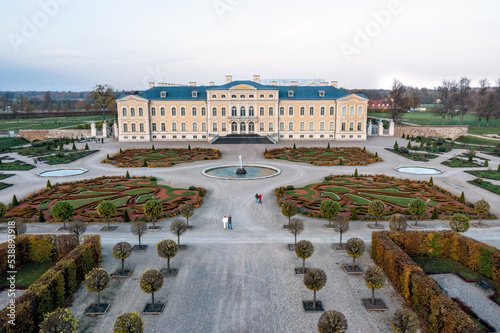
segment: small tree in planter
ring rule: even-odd
[[[192,229],[193,228],[189,226],[189,218],[193,216],[194,212],[194,207],[192,204],[188,203],[181,205],[179,212],[185,219],[186,217],[186,226],[188,229]]]
[[[27,225],[24,221],[20,220],[14,220],[14,225],[12,229],[15,236],[18,237],[26,233],[27,229]]]
[[[355,262],[356,258],[358,258],[364,253],[365,249],[365,245],[364,241],[358,238],[350,238],[346,243],[346,253],[353,258],[353,262],[351,267],[350,268],[350,272],[354,273],[357,272],[362,272],[362,270],[360,266],[358,271],[357,269],[356,271],[356,266]],[[344,269],[348,269],[349,265],[344,265]]]
[[[0,202],[0,220],[3,219],[4,216],[7,210],[7,208],[4,203]]]
[[[350,226],[349,222],[349,218],[346,216],[337,216],[335,220],[335,221],[334,225],[340,234],[339,249],[341,249],[343,248],[342,243],[342,235],[348,231],[349,231]]]
[[[136,236],[138,236],[139,244],[137,249],[140,250],[145,250],[147,247],[147,245],[141,245],[141,237],[147,232],[148,228],[147,224],[145,222],[139,221],[138,222],[134,222],[131,227],[131,233]]]
[[[490,206],[488,202],[483,198],[475,203],[474,206],[474,210],[479,216],[479,225],[482,225],[482,219],[481,221],[482,216],[488,214],[489,211],[491,207]]]
[[[403,215],[399,214],[393,214],[390,219],[389,222],[389,226],[391,231],[406,231],[407,227],[407,221],[405,217]]]
[[[294,250],[297,243],[297,235],[299,235],[304,229],[304,223],[300,220],[295,218],[290,220],[289,224],[288,231],[294,235],[294,244],[289,244],[288,246],[290,250]]]
[[[156,199],[150,199],[144,204],[143,209],[145,215],[152,220],[153,225],[154,226],[149,229],[161,229],[161,227],[156,227],[155,223],[158,218],[162,215],[163,211],[163,207],[161,203]]]
[[[114,217],[116,214],[117,210],[116,205],[112,202],[107,200],[103,200],[98,204],[97,209],[97,211],[100,218],[104,218],[107,222],[107,227],[102,228],[101,230],[104,231],[111,231],[116,229],[118,227],[111,227],[110,224],[110,219]]]
[[[302,268],[295,268],[296,274],[303,274],[307,271],[305,267],[305,259],[306,259],[312,256],[314,252],[314,248],[313,244],[309,241],[305,240],[304,240],[297,242],[295,245],[295,250],[296,254],[299,258],[303,259],[303,263]]]
[[[450,219],[450,228],[455,231],[461,233],[465,233],[470,227],[470,222],[468,217],[462,214],[454,214]]]
[[[392,318],[392,327],[395,333],[416,333],[419,328],[419,323],[418,318],[415,313],[409,310],[405,309],[398,309],[394,314]]]
[[[132,247],[130,243],[126,242],[120,242],[116,244],[115,244],[112,250],[113,257],[116,259],[121,260],[121,272],[118,273],[118,271],[114,273],[114,276],[126,277],[130,274],[131,270],[125,270],[124,265],[124,261],[129,257],[130,257],[132,251]]]
[[[386,206],[384,202],[380,200],[374,200],[369,204],[368,209],[368,213],[372,216],[376,218],[376,222],[374,226],[375,228],[379,228],[378,224],[378,220],[385,212],[385,210]]]
[[[60,308],[50,313],[46,314],[44,319],[40,326],[40,333],[77,333],[77,321],[73,315],[71,309],[62,309]]]
[[[178,219],[174,221],[173,221],[171,225],[170,226],[170,230],[173,235],[177,236],[178,240],[177,245],[178,243],[179,249],[185,250],[188,247],[185,245],[180,245],[180,236],[186,232],[187,228],[186,223],[182,220]]]
[[[126,313],[119,316],[115,322],[113,328],[114,333],[144,333],[144,323],[140,315],[136,312],[132,313]]]
[[[315,268],[311,268],[305,273],[303,281],[306,287],[314,292],[313,302],[311,307],[310,307],[313,311],[317,309],[316,295],[317,291],[321,290],[325,285],[327,281],[327,277],[325,272],[321,269]],[[305,306],[307,311],[307,304],[312,302],[304,302],[304,306]],[[321,310],[323,310],[320,302],[319,301]]]
[[[296,202],[290,201],[286,201],[282,204],[281,208],[282,214],[289,219],[289,225],[292,217],[296,215],[298,211],[298,207]]]
[[[78,244],[80,244],[80,236],[84,234],[86,231],[87,227],[85,223],[86,222],[80,221],[82,220],[79,220],[72,222],[69,227],[69,232],[77,236]]]
[[[166,276],[171,275],[176,276],[177,272],[177,269],[171,270],[170,265],[170,259],[176,256],[176,255],[178,251],[178,246],[174,241],[170,239],[167,239],[162,241],[157,244],[157,252],[160,257],[168,259],[167,260],[167,265]]]
[[[57,220],[62,220],[63,222],[63,227],[58,230],[67,230],[66,225],[66,221],[70,220],[73,216],[74,212],[74,207],[69,203],[65,201],[57,201],[54,205],[51,210],[51,215]]]
[[[158,270],[154,269],[153,270],[149,270],[145,272],[141,278],[140,283],[141,288],[144,292],[152,294],[152,303],[145,306],[144,312],[162,312],[165,303],[155,303],[154,293],[158,291],[162,288],[163,284],[163,276]]]
[[[318,329],[319,333],[342,333],[347,331],[348,325],[347,321],[345,317],[340,311],[331,310],[323,313],[320,317],[318,321]]]
[[[108,287],[110,280],[108,273],[101,268],[95,268],[87,274],[85,278],[85,284],[88,291],[93,292],[97,292],[98,296],[97,300],[97,304],[92,304],[86,311],[86,313],[93,314],[101,314],[106,312],[110,304],[101,304],[100,293]]]
[[[329,222],[328,227],[331,228],[331,225],[333,220],[337,215],[340,211],[340,205],[335,201],[331,199],[330,200],[322,201],[320,205],[320,210],[322,217],[328,220]]]
[[[418,224],[418,220],[419,216],[421,218],[425,213],[427,209],[427,206],[424,200],[420,198],[415,198],[417,199],[412,199],[409,203],[408,207],[408,211],[411,215],[415,217],[415,226],[419,225]]]
[[[376,304],[375,299],[375,290],[383,287],[385,282],[384,274],[381,268],[377,266],[371,266],[367,268],[364,275],[364,279],[366,284],[372,291],[371,304],[374,308]],[[383,304],[382,300],[379,301]],[[366,307],[365,299],[364,301]],[[383,306],[385,307],[385,303]]]

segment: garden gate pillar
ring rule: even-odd
[[[91,124],[91,137],[95,137],[97,134],[96,125],[94,121],[92,121]]]
[[[371,120],[368,123],[368,136],[372,136],[373,134],[373,124]]]
[[[389,126],[389,136],[394,136],[394,131],[395,125],[393,120],[391,120]]]
[[[107,138],[108,136],[108,128],[107,121],[104,121],[102,127],[102,134],[103,138]]]
[[[118,126],[117,122],[114,122],[113,127],[113,136],[114,138],[118,138]]]
[[[384,132],[383,121],[379,120],[378,127],[378,134],[379,136],[383,136]]]

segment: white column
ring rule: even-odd
[[[97,133],[96,126],[95,122],[93,120],[91,123],[91,137],[95,137]]]
[[[118,138],[119,135],[118,130],[118,126],[117,122],[114,122],[113,125],[113,136],[114,138]]]
[[[108,134],[107,125],[107,121],[104,121],[102,127],[102,131],[104,139],[105,138],[107,138],[107,132]]]
[[[383,126],[383,121],[379,121],[378,126],[378,136],[383,136],[384,127]]]
[[[368,136],[372,136],[373,130],[373,122],[372,124],[371,119],[368,123]]]
[[[394,136],[395,125],[393,120],[391,120],[389,126],[389,136]]]

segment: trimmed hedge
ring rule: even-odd
[[[463,236],[451,231],[439,232],[417,232],[413,231],[399,232],[382,231],[372,233],[372,240],[371,249],[372,257],[383,270],[394,286],[402,295],[419,316],[426,322],[429,330],[433,332],[472,332],[476,331],[476,325],[464,311],[442,291],[435,281],[424,273],[422,269],[411,260],[410,256],[419,256],[436,257],[445,256],[446,253],[459,252],[456,247],[450,249],[446,241],[451,241],[457,244],[468,241],[459,239]]]
[[[67,299],[77,290],[78,284],[84,280],[84,276],[91,270],[98,265],[101,260],[101,249],[100,236],[96,235],[92,235],[87,237],[83,243],[75,248],[66,256],[37,280],[28,290],[25,294],[16,300],[16,307],[15,311],[16,325],[12,326],[8,322],[9,309],[7,308],[0,312],[0,321],[2,324],[0,331],[8,333],[15,332],[23,332],[27,333],[38,332],[40,324],[43,320],[45,315],[64,305]]]

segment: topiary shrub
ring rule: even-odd
[[[407,221],[405,217],[403,215],[399,214],[393,214],[389,220],[389,224],[390,230],[395,231],[406,231],[407,227]]]
[[[136,312],[132,313],[126,313],[119,316],[115,322],[113,328],[113,333],[144,333],[144,323],[140,315]]]
[[[287,190],[294,190],[294,186],[292,185],[288,185],[287,188]]]
[[[331,310],[323,313],[320,317],[318,321],[318,329],[319,333],[342,333],[347,331],[348,325],[347,321],[344,315],[338,311]]]
[[[463,233],[467,231],[470,227],[470,222],[468,217],[462,214],[454,214],[450,219],[450,228],[455,231],[458,232]]]
[[[77,333],[77,321],[73,315],[71,309],[58,309],[46,315],[45,318],[40,326],[40,333]]]
[[[346,253],[353,258],[353,263],[352,267],[354,270],[355,266],[355,259],[358,258],[364,253],[365,249],[365,245],[364,241],[358,238],[350,238],[346,243]]]
[[[392,327],[395,333],[415,333],[419,330],[419,325],[418,318],[415,313],[409,310],[405,309],[398,309],[394,314],[392,318]]]

